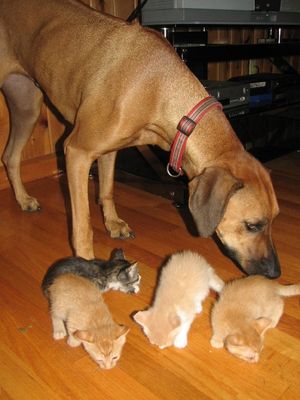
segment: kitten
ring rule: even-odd
[[[53,328],[53,337],[57,340],[61,339],[68,335],[67,343],[73,347],[79,346],[81,343],[90,356],[98,363],[101,368],[108,369],[113,368],[120,357],[121,353],[129,328],[123,325],[119,325],[114,322],[98,288],[90,281],[82,277],[67,273],[66,274],[55,277],[45,294],[49,301],[51,315]]]
[[[211,340],[211,345],[216,348],[221,348],[225,345],[226,349],[235,356],[249,362],[257,362],[263,347],[264,335],[267,329],[275,328],[283,312],[284,304],[282,297],[300,295],[300,284],[296,285],[289,285],[285,286],[261,276],[249,276],[249,277],[238,279],[226,284],[212,310],[211,318],[213,333]]]
[[[99,287],[99,289],[103,292],[110,290],[119,290],[126,293],[131,292],[137,293],[139,290],[140,277],[136,261],[131,263],[124,258],[124,254],[122,249],[114,249],[111,254],[110,259],[106,261],[100,259],[88,260],[78,257],[71,257],[58,261],[49,268],[42,282],[42,288],[44,292],[47,292],[48,288],[52,283],[55,278],[66,273],[70,273],[81,276],[90,280]]]
[[[200,313],[202,309],[202,301],[208,296],[210,287],[218,292],[222,289],[224,283],[215,273],[212,267],[207,263],[205,259],[198,254],[190,251],[183,251],[172,255],[162,270],[153,305],[147,310],[137,312],[134,316],[134,320],[141,325],[145,334],[151,343],[163,348],[173,345],[178,348],[184,348],[187,344],[187,335],[196,313]]]

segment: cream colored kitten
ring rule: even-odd
[[[187,345],[187,335],[196,313],[200,313],[202,309],[202,301],[208,296],[210,287],[218,292],[222,289],[224,283],[215,273],[212,267],[207,263],[205,259],[198,254],[190,251],[184,251],[172,255],[167,263],[163,268],[161,274],[153,305],[148,310],[137,312],[134,316],[135,321],[141,325],[145,334],[151,343],[163,348],[173,345],[181,349]]]
[[[49,287],[47,292],[49,301],[53,327],[53,337],[57,340],[61,339],[68,335],[67,343],[71,346],[76,347],[82,343],[85,349],[94,360],[99,364],[101,368],[108,369],[113,368],[116,364],[120,356],[129,329],[125,326],[116,324],[113,320],[107,307],[104,302],[100,291],[93,283],[84,278],[71,274],[57,276]]]
[[[261,276],[250,276],[248,277],[235,280],[226,284],[213,308],[211,317],[213,333],[211,340],[211,346],[218,348],[225,346],[230,353],[248,362],[257,362],[263,346],[264,335],[267,329],[274,328],[277,324],[283,312],[284,307],[284,303],[281,297],[299,295],[300,293],[300,284],[285,286]]]

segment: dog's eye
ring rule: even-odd
[[[253,224],[251,223],[247,223],[246,221],[245,226],[246,224],[246,228],[249,232],[253,232],[254,233],[259,232],[263,230],[264,224],[260,223]]]

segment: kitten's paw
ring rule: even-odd
[[[223,348],[224,346],[224,342],[213,337],[212,337],[210,341],[211,346],[215,348]]]
[[[67,344],[71,347],[77,347],[81,345],[81,342],[73,337],[74,336],[69,335],[68,337]]]
[[[135,294],[139,293],[140,289],[139,284],[138,285],[134,285],[133,290],[133,291]]]
[[[176,337],[174,341],[174,346],[177,348],[185,348],[187,345],[187,339],[186,337],[182,338],[184,337]]]
[[[66,332],[63,330],[58,330],[53,332],[53,337],[55,340],[59,340],[63,339],[66,335]]]
[[[202,312],[202,303],[201,303],[197,305],[196,306],[196,313],[198,314]]]

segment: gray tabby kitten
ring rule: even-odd
[[[41,285],[43,292],[47,295],[49,288],[57,277],[62,275],[69,274],[80,276],[89,280],[92,282],[103,292],[110,290],[119,290],[128,293],[137,293],[139,290],[140,276],[136,262],[130,262],[126,260],[122,249],[114,249],[112,252],[109,260],[104,260],[98,259],[88,260],[78,257],[70,257],[59,261],[53,264],[48,270],[43,280]]]

